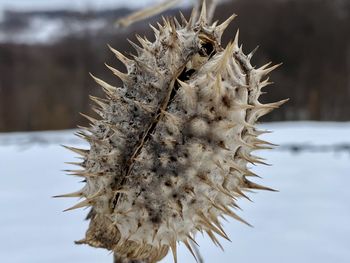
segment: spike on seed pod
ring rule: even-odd
[[[227,28],[231,23],[237,16],[238,15],[234,14],[232,15],[228,18],[228,19],[218,26],[213,25],[214,29],[215,27],[215,32],[217,36],[218,41],[221,43],[221,39],[223,34]]]
[[[125,56],[120,52],[116,50],[109,45],[108,46],[111,51],[112,51],[119,61],[120,61],[125,65],[128,70],[129,70],[132,65],[133,65],[133,61]]]
[[[278,66],[266,65],[255,70],[250,63],[255,50],[246,56],[238,44],[239,31],[227,47],[221,45],[221,36],[236,15],[232,15],[224,22],[211,24],[207,16],[206,6],[204,3],[199,15],[194,8],[189,21],[180,13],[181,21],[163,18],[163,24],[158,24],[158,29],[152,26],[155,36],[154,42],[138,37],[141,47],[129,41],[137,52],[133,59],[129,59],[116,50],[110,47],[115,56],[127,67],[127,74],[107,65],[110,70],[123,81],[123,88],[117,88],[91,75],[107,94],[105,99],[90,97],[99,107],[94,110],[100,115],[100,120],[81,114],[91,122],[90,128],[83,128],[88,134],[81,132],[77,135],[91,143],[88,150],[66,147],[82,157],[82,163],[72,163],[80,166],[84,170],[69,171],[74,175],[83,177],[86,185],[81,191],[56,197],[85,197],[86,199],[68,210],[89,206],[93,209],[89,216],[90,224],[85,238],[77,243],[108,249],[120,257],[132,260],[144,260],[151,263],[159,262],[171,250],[177,263],[177,242],[183,242],[193,256],[198,260],[193,250],[196,232],[206,232],[215,245],[222,247],[215,234],[229,240],[219,220],[227,215],[250,225],[230,209],[237,209],[237,197],[250,198],[244,193],[252,189],[273,191],[273,189],[248,181],[247,177],[258,176],[250,170],[249,163],[264,164],[263,160],[251,154],[255,150],[268,148],[273,145],[257,138],[266,131],[256,130],[256,119],[282,105],[286,100],[263,105],[258,101],[262,88],[271,82],[261,79]]]

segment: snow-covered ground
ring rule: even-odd
[[[12,28],[8,29],[6,24],[2,25],[4,18],[4,12],[7,10],[20,12],[41,11],[55,11],[60,10],[85,12],[107,10],[112,10],[120,8],[126,8],[133,9],[146,7],[158,3],[165,1],[163,0],[135,0],[131,1],[111,0],[49,0],[0,0],[0,43],[41,44],[50,44],[68,35],[77,35],[81,32],[89,31],[90,32],[97,32],[100,30],[105,29],[108,24],[107,20],[103,18],[84,20],[45,15],[38,13],[25,16],[26,22],[20,29],[14,30]],[[192,0],[184,0],[181,5],[189,5]],[[11,17],[6,18],[11,20]]]
[[[336,145],[350,146],[350,123],[276,123],[263,125],[263,128],[273,130],[275,133],[264,135],[265,139],[281,145],[278,149],[259,153],[274,165],[270,167],[256,166],[253,170],[265,179],[256,181],[280,190],[278,193],[262,192],[250,195],[254,203],[243,200],[238,201],[244,211],[238,213],[255,227],[251,228],[232,220],[223,224],[233,243],[223,240],[224,252],[214,246],[207,237],[198,236],[201,252],[206,263],[219,262],[247,263],[251,262],[288,263],[330,263],[350,263],[350,173],[350,155],[349,148],[343,146],[343,151],[331,151],[326,152],[310,151],[291,152],[286,145],[303,146],[307,145],[316,149],[329,149]],[[82,146],[82,142],[72,136],[73,131],[0,134],[0,262],[13,263],[55,263],[70,262],[81,263],[112,262],[112,256],[105,250],[73,245],[73,241],[82,238],[88,224],[83,220],[87,211],[79,210],[63,213],[62,210],[74,204],[76,200],[51,199],[51,196],[76,190],[80,187],[77,179],[66,175],[60,170],[71,168],[63,162],[74,160],[74,154],[62,148],[59,143]],[[179,248],[179,263],[195,262],[183,246]],[[170,254],[163,262],[173,262]]]
[[[132,1],[116,0],[59,0],[5,0],[0,0],[0,11],[3,10],[35,11],[42,10],[55,10],[59,9],[68,10],[76,10],[80,11],[91,10],[98,10],[110,8],[117,8],[122,7],[137,8],[149,5],[153,3],[162,2],[162,0],[134,0]]]

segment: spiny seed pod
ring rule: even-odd
[[[75,175],[84,177],[86,184],[80,191],[60,197],[85,197],[83,201],[67,210],[88,206],[92,208],[88,216],[90,225],[85,238],[77,243],[108,249],[125,258],[157,262],[166,256],[170,247],[177,262],[176,245],[182,241],[194,256],[193,247],[196,232],[206,232],[216,245],[220,245],[215,234],[227,239],[218,217],[230,216],[245,223],[233,210],[237,207],[236,201],[237,197],[246,197],[243,191],[252,189],[273,190],[254,183],[246,179],[255,175],[248,168],[249,164],[262,164],[262,159],[251,154],[254,150],[270,148],[271,144],[257,138],[263,131],[256,130],[255,125],[259,118],[285,102],[262,104],[258,101],[262,88],[270,84],[264,77],[278,66],[255,68],[249,63],[253,53],[245,55],[238,43],[238,33],[233,41],[224,48],[221,44],[221,37],[225,29],[233,19],[233,15],[220,25],[207,23],[205,6],[204,4],[198,20],[193,13],[189,21],[182,16],[181,24],[175,19],[163,19],[164,24],[154,28],[155,39],[153,43],[138,37],[141,47],[131,42],[138,53],[131,59],[111,48],[116,57],[125,64],[128,73],[123,73],[107,65],[123,82],[123,87],[114,87],[97,78],[93,77],[106,93],[106,99],[90,97],[98,106],[95,110],[101,119],[96,119],[87,116],[92,126],[84,129],[77,134],[90,143],[90,149],[86,150],[67,147],[83,157],[82,170],[70,171]]]

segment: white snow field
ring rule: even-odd
[[[78,35],[84,32],[96,32],[100,30],[105,30],[108,25],[108,21],[103,18],[99,18],[86,20],[68,19],[63,19],[63,17],[52,17],[38,13],[39,14],[31,14],[24,27],[19,30],[6,30],[6,26],[1,24],[4,19],[4,15],[5,11],[54,11],[60,10],[85,12],[114,9],[126,7],[132,9],[140,9],[154,4],[163,2],[165,0],[135,0],[131,1],[111,0],[34,0],[0,0],[0,43],[35,44],[51,44],[69,35]],[[190,6],[193,1],[182,1],[180,6]]]
[[[225,251],[215,247],[207,236],[198,235],[199,248],[206,263],[230,262],[245,263],[255,262],[284,263],[346,263],[350,262],[350,137],[350,123],[320,123],[306,122],[296,123],[291,122],[266,124],[261,127],[275,131],[263,137],[282,146],[274,150],[258,153],[274,166],[256,166],[253,170],[264,178],[255,181],[279,190],[280,192],[260,192],[249,195],[255,203],[240,199],[239,204],[244,211],[237,212],[255,227],[251,228],[233,220],[224,223],[224,227],[233,242],[220,239]],[[65,175],[61,170],[72,168],[65,161],[74,161],[75,155],[62,147],[61,143],[76,146],[84,146],[82,142],[72,135],[74,131],[47,132],[0,134],[0,263],[60,263],[64,262],[85,263],[112,263],[112,255],[106,250],[74,245],[73,241],[83,238],[88,223],[84,220],[87,210],[81,209],[64,213],[61,211],[77,203],[76,199],[54,199],[50,196],[78,190],[81,185],[75,177]],[[190,263],[195,262],[190,253],[181,245],[179,251],[179,263]],[[289,145],[300,146],[310,145],[314,148],[309,151],[290,151],[285,147]],[[162,262],[172,262],[172,256],[168,255]],[[333,146],[339,150],[332,151]]]
[[[24,0],[0,0],[0,11],[5,9],[12,10],[30,11],[45,10],[55,10],[59,9],[68,10],[82,10],[80,11],[89,10],[95,10],[102,9],[123,7],[136,8],[142,7],[159,2],[158,3],[162,2],[162,0],[135,0],[131,1],[115,0],[59,0],[30,0],[32,1]]]

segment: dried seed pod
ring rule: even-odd
[[[125,64],[128,72],[124,73],[109,66],[112,72],[123,81],[123,87],[114,87],[95,77],[96,82],[105,90],[107,99],[92,98],[97,105],[96,112],[101,116],[99,120],[88,117],[92,126],[79,134],[90,143],[90,150],[69,148],[83,157],[83,170],[73,171],[73,174],[84,177],[87,184],[79,191],[62,197],[84,196],[85,200],[70,209],[91,206],[90,225],[85,238],[77,243],[108,249],[126,258],[157,262],[165,256],[170,247],[177,261],[176,242],[183,242],[193,255],[192,246],[196,232],[205,231],[216,245],[221,246],[214,233],[228,239],[219,221],[220,216],[227,215],[244,222],[230,207],[236,207],[236,197],[246,197],[244,190],[254,189],[273,190],[248,181],[247,177],[254,175],[248,168],[247,164],[264,163],[250,152],[272,146],[256,137],[262,133],[254,128],[258,118],[280,106],[284,101],[264,105],[258,101],[262,88],[268,84],[264,77],[277,66],[256,68],[251,66],[250,60],[253,54],[245,55],[238,43],[238,33],[233,41],[223,48],[221,44],[221,37],[226,27],[234,19],[234,15],[220,25],[207,23],[205,4],[198,19],[192,16],[188,22],[183,18],[181,23],[166,19],[158,29],[153,28],[156,38],[154,42],[139,38],[141,47],[131,42],[138,53],[132,60],[112,49],[118,59]]]

